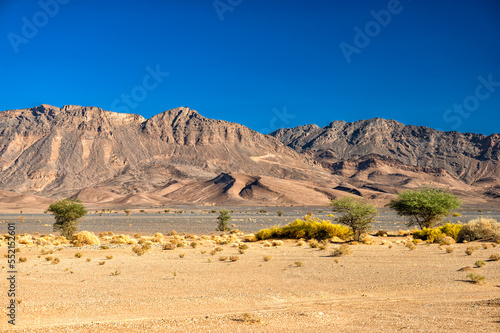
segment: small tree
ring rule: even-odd
[[[279,210],[278,209],[277,214],[279,217],[283,216],[284,212],[283,210]]]
[[[376,207],[368,203],[362,202],[350,197],[344,197],[337,200],[332,200],[331,203],[334,212],[342,214],[341,216],[335,218],[336,221],[349,227],[353,233],[354,240],[359,241],[362,235],[371,229],[371,225],[375,220],[375,218],[378,214]]]
[[[47,211],[53,214],[55,218],[55,222],[53,226],[54,231],[61,231],[61,235],[69,239],[71,238],[73,234],[77,231],[80,220],[83,217],[88,213],[82,203],[78,200],[63,199],[56,202],[50,205]]]
[[[400,193],[397,198],[392,200],[387,206],[396,211],[399,216],[404,216],[409,218],[407,225],[410,226],[417,225],[420,229],[427,228],[432,228],[446,216],[450,214],[451,210],[459,208],[461,204],[458,198],[454,195],[439,189],[431,188],[423,188],[413,191],[405,191]]]
[[[219,216],[217,217],[218,223],[218,228],[215,230],[220,231],[229,231],[230,229],[228,226],[228,222],[231,218],[230,214],[229,216],[229,211],[223,209],[219,211]]]

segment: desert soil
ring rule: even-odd
[[[405,237],[374,237],[375,245],[351,245],[352,254],[336,258],[329,255],[339,244],[329,243],[326,250],[297,245],[296,241],[285,241],[282,246],[264,246],[264,242],[252,242],[244,254],[230,244],[218,245],[205,241],[196,248],[186,247],[168,251],[155,244],[148,253],[140,257],[131,251],[132,245],[112,245],[108,251],[95,246],[66,247],[49,255],[61,259],[59,264],[51,264],[41,253],[42,247],[21,245],[17,257],[26,257],[28,261],[18,264],[18,295],[17,326],[8,326],[5,314],[0,325],[1,331],[33,332],[360,332],[498,332],[500,328],[500,261],[487,261],[491,254],[500,252],[500,246],[484,248],[482,243],[454,244],[454,253],[446,253],[445,246],[420,244],[412,251],[401,242]],[[474,284],[467,281],[468,271],[458,271],[465,266],[473,267],[476,260],[486,260],[486,266],[468,270],[486,277],[486,284]],[[465,248],[476,244],[478,248],[472,255],[465,255]],[[238,256],[238,261],[219,261],[220,256]],[[224,250],[212,256],[209,252],[219,245]],[[1,304],[8,304],[6,292],[1,292]],[[7,290],[6,278],[1,278],[0,289]],[[4,242],[0,248],[1,257],[7,252]],[[383,245],[381,240],[390,241],[394,246]],[[82,259],[74,257],[77,252],[83,253]],[[6,276],[6,261],[1,269]],[[265,261],[263,256],[272,256],[271,260]]]

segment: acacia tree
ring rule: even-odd
[[[450,214],[452,210],[460,207],[461,203],[456,196],[439,189],[431,188],[423,188],[413,191],[405,191],[400,193],[397,198],[392,200],[387,206],[396,211],[399,216],[404,216],[409,218],[407,225],[410,226],[417,225],[420,229],[427,228],[432,228],[446,216]]]
[[[229,211],[223,209],[219,211],[219,216],[217,217],[218,223],[218,228],[215,230],[220,231],[229,231],[230,229],[228,226],[228,222],[231,218],[230,214],[229,216]]]
[[[61,231],[61,235],[69,239],[71,238],[73,234],[77,231],[79,222],[87,213],[87,212],[83,204],[78,200],[63,199],[56,202],[50,205],[47,211],[53,214],[55,219],[53,226],[54,231]]]
[[[335,218],[336,221],[347,226],[352,230],[354,239],[355,241],[359,241],[363,234],[370,230],[372,224],[375,220],[375,218],[378,214],[377,208],[371,204],[359,201],[351,197],[344,197],[340,199],[331,201],[332,210],[343,215]]]

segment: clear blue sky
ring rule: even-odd
[[[129,1],[60,0],[59,9],[53,6],[55,0],[41,0],[51,6],[41,6],[38,1],[0,0],[0,110],[31,107],[45,103],[58,106],[69,104],[95,106],[114,111],[127,111],[148,117],[174,107],[188,106],[205,116],[237,122],[259,131],[268,132],[277,128],[313,123],[323,126],[334,120],[354,121],[376,117],[389,118],[408,124],[423,125],[439,129],[489,134],[500,133],[500,1],[426,0],[376,1],[337,1],[315,0],[303,1],[219,0],[201,0],[182,1],[156,0]],[[356,35],[355,26],[364,34],[368,32],[368,41]],[[383,11],[378,24],[371,13]],[[346,59],[341,46],[352,52]],[[452,105],[465,103],[461,110]],[[148,73],[158,71],[155,78]]]

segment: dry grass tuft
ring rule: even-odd
[[[75,257],[78,258],[82,258],[83,254],[82,256],[82,253],[79,252],[75,254]]]
[[[230,256],[229,260],[230,259],[233,263],[234,262],[239,260],[239,256]]]
[[[449,246],[447,247],[446,248],[446,253],[453,253],[454,251],[454,247],[450,246]]]
[[[88,231],[82,231],[72,236],[72,241],[73,245],[79,247],[82,245],[89,245],[100,244],[99,238],[93,233]]]
[[[334,250],[335,251],[331,252],[331,256],[336,257],[344,256],[345,255],[349,255],[353,252],[352,251],[348,244],[344,244],[342,245]]]
[[[263,260],[266,262],[270,261],[271,259],[272,261],[272,256],[268,255],[264,255],[266,256],[263,256]]]
[[[242,317],[242,321],[245,323],[255,324],[259,324],[262,323],[262,320],[259,318],[252,315],[248,313],[244,313]]]
[[[489,260],[494,261],[499,261],[500,259],[500,253],[495,253],[491,255],[490,256]]]

